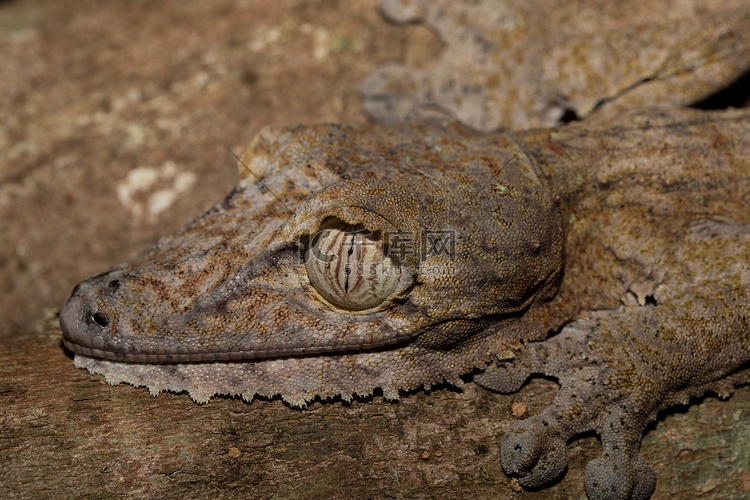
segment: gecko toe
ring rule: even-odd
[[[623,456],[611,455],[607,454],[589,462],[585,471],[584,487],[589,499],[620,499],[647,500],[651,495],[655,486],[656,478],[652,468],[642,457],[638,456],[632,461]]]
[[[655,488],[656,478],[652,468],[639,454],[645,418],[626,412],[621,401],[602,413],[595,427],[596,432],[602,437],[602,456],[588,463],[585,473],[585,487],[588,497],[598,499],[648,499]]]
[[[565,469],[567,465],[567,452],[565,440],[557,434],[556,426],[540,415],[517,423],[507,432],[503,440],[501,454],[503,467],[508,474],[519,477],[519,483],[525,487],[536,487],[548,483],[560,475]]]

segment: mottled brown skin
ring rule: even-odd
[[[368,77],[362,87],[364,109],[378,121],[399,121],[434,116],[454,118],[478,130],[519,129],[560,125],[573,117],[607,121],[621,112],[654,104],[684,106],[701,100],[745,73],[750,65],[750,10],[745,0],[691,0],[680,2],[565,0],[381,0],[381,10],[391,21],[421,23],[435,33],[446,47],[437,62],[416,67],[398,64],[387,65]]]
[[[460,386],[469,377],[487,388],[516,391],[532,372],[558,378],[562,390],[548,410],[511,427],[502,444],[503,467],[525,486],[536,487],[557,477],[567,466],[566,440],[591,429],[602,438],[603,454],[586,467],[586,491],[591,498],[648,498],[655,484],[652,469],[638,455],[643,428],[662,409],[710,390],[724,396],[750,378],[750,335],[747,322],[750,258],[750,112],[706,112],[650,109],[634,114],[621,111],[658,102],[677,106],[693,102],[721,88],[750,67],[750,17],[746,9],[657,23],[612,28],[603,40],[560,22],[544,2],[396,1],[383,3],[386,14],[402,21],[420,19],[441,35],[447,46],[442,63],[424,72],[390,68],[371,77],[363,88],[367,110],[386,121],[411,116],[450,116],[481,130],[558,124],[567,112],[588,120],[563,128],[481,136],[455,125],[322,126],[263,131],[242,158],[252,172],[218,206],[136,258],[86,280],[77,286],[61,317],[66,346],[76,353],[75,365],[105,375],[107,382],[147,386],[152,393],[186,391],[199,403],[217,394],[279,396],[294,406],[316,398],[367,396],[380,387],[385,397],[396,400],[401,392],[446,382]],[[370,309],[342,307],[326,294],[307,270],[319,230],[332,226],[365,228],[383,240],[390,234],[408,238],[392,294]],[[449,235],[450,253],[432,246],[426,237]]]
[[[369,395],[378,387],[391,399],[399,392],[446,381],[460,386],[460,376],[472,372],[477,383],[501,391],[516,390],[531,372],[556,376],[563,389],[546,412],[514,425],[503,442],[503,463],[526,486],[538,486],[562,473],[567,462],[564,444],[570,436],[593,428],[603,438],[603,456],[587,466],[586,485],[590,497],[648,497],[655,482],[650,468],[638,455],[642,429],[663,408],[709,390],[725,395],[749,378],[750,340],[747,322],[750,279],[750,112],[649,111],[593,130],[582,125],[481,138],[453,126],[323,126],[263,132],[243,158],[263,182],[247,176],[222,203],[174,235],[163,239],[143,255],[79,284],[61,316],[66,345],[76,353],[76,365],[104,375],[109,382],[148,386],[154,395],[163,390],[186,391],[199,403],[215,394],[280,395],[291,404],[302,405],[314,397]],[[379,231],[455,231],[455,256],[406,257],[408,286],[374,309],[354,312],[339,309],[322,298],[306,278],[300,251],[321,222],[332,216]]]
[[[709,391],[728,397],[735,385],[749,380],[750,344],[748,288],[750,281],[750,149],[748,112],[733,112],[710,114],[684,113],[685,121],[674,121],[680,112],[653,112],[634,117],[604,133],[590,134],[575,126],[555,133],[540,132],[534,156],[542,162],[544,171],[558,170],[553,164],[568,156],[576,165],[551,183],[569,193],[562,211],[569,214],[566,272],[558,300],[586,301],[584,320],[573,321],[549,341],[524,348],[513,363],[498,363],[474,379],[481,384],[501,391],[517,390],[531,372],[557,377],[563,387],[552,405],[541,414],[514,425],[503,440],[503,467],[527,486],[538,486],[553,478],[565,468],[567,438],[593,428],[602,439],[603,455],[586,466],[586,491],[591,498],[648,498],[655,481],[651,468],[638,455],[643,428],[663,408]]]
[[[61,318],[70,347],[78,353],[124,362],[163,363],[271,358],[268,362],[238,364],[240,382],[233,380],[196,384],[188,390],[197,401],[205,401],[215,393],[280,395],[295,405],[316,397],[367,395],[380,386],[388,397],[397,397],[398,392],[448,380],[459,385],[460,377],[531,334],[515,327],[518,317],[534,303],[554,296],[563,268],[564,235],[558,200],[512,138],[477,139],[463,130],[404,125],[400,127],[324,126],[262,133],[245,155],[246,162],[263,184],[248,176],[224,202],[174,236],[162,240],[143,257],[79,284]],[[453,234],[456,247],[452,256],[409,253],[402,259],[404,287],[377,307],[357,312],[342,310],[325,300],[310,283],[301,257],[318,227],[331,217],[378,232],[414,235],[415,250],[425,231]],[[187,365],[192,369],[223,369],[226,365]],[[184,391],[188,386],[158,386],[152,378],[148,386]],[[313,355],[354,352],[329,357]],[[534,339],[546,336],[546,331],[533,334]]]

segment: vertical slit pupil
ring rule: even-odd
[[[348,293],[349,285],[349,277],[351,273],[351,268],[349,262],[350,256],[353,254],[356,235],[356,233],[352,233],[350,244],[349,248],[347,252],[347,263],[345,266],[345,274],[346,276],[344,289],[346,294]]]

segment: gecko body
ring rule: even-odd
[[[379,388],[387,399],[398,399],[399,393],[444,382],[459,386],[469,380],[502,392],[517,390],[532,372],[558,378],[562,390],[548,409],[511,427],[502,444],[503,467],[526,487],[538,487],[556,478],[567,467],[566,440],[591,429],[602,438],[603,455],[586,466],[586,491],[591,498],[648,498],[656,482],[652,470],[639,454],[642,431],[661,409],[711,391],[726,396],[750,378],[750,211],[750,113],[744,111],[705,112],[662,107],[623,112],[662,97],[688,81],[701,81],[705,73],[683,64],[689,57],[665,68],[683,68],[678,73],[657,72],[622,91],[593,92],[585,99],[576,97],[583,87],[569,94],[577,115],[591,118],[568,126],[484,135],[449,121],[382,125],[331,125],[263,130],[242,158],[251,172],[214,208],[138,256],[78,284],[60,318],[66,347],[75,353],[75,365],[103,375],[108,382],[148,387],[152,394],[184,391],[201,404],[216,395],[275,396],[299,407],[316,398],[368,396]],[[521,117],[520,126],[556,124],[561,114],[543,108],[538,115],[503,112],[489,119],[486,94],[479,101],[459,99],[441,110],[478,128],[496,128],[501,121]],[[721,82],[736,77],[748,63],[726,48],[748,17],[732,15],[730,24],[711,19],[712,37],[700,60],[722,73]],[[365,86],[365,103],[387,113],[403,108],[379,97],[378,75]],[[707,87],[696,91],[667,104],[680,104],[705,95]],[[422,14],[437,26],[449,19],[429,9]],[[415,99],[434,98],[429,77]],[[547,77],[535,81],[550,94]]]
[[[709,390],[725,395],[749,378],[748,289],[750,285],[750,222],[746,208],[750,193],[750,115],[746,112],[666,112],[632,116],[593,131],[581,126],[479,138],[462,128],[421,125],[381,126],[323,126],[263,132],[243,158],[263,182],[247,176],[222,203],[137,258],[79,283],[61,317],[66,346],[76,353],[76,365],[104,375],[108,382],[147,386],[151,392],[186,391],[199,403],[217,394],[272,396],[278,394],[292,405],[304,405],[314,397],[369,395],[378,387],[390,399],[402,391],[446,381],[460,386],[469,372],[480,385],[503,391],[516,390],[531,372],[557,376],[563,389],[547,411],[513,426],[503,445],[504,466],[527,486],[543,485],[564,470],[566,438],[592,428],[601,434],[606,453],[587,470],[587,489],[592,497],[602,497],[601,488],[636,497],[646,497],[653,487],[653,472],[637,455],[643,428],[663,408]],[[362,309],[336,304],[321,291],[342,276],[323,273],[325,282],[317,282],[307,268],[317,236],[333,227],[352,235],[362,228],[379,237],[431,233],[455,238],[453,252],[431,251],[398,254],[397,276],[390,292],[377,305]],[[342,257],[352,247],[346,237],[342,249],[323,249],[323,255]],[[369,287],[394,280],[381,273]]]

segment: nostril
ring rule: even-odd
[[[115,290],[119,289],[121,283],[120,280],[117,279],[111,280],[108,285],[108,286],[110,290]]]
[[[101,311],[97,311],[92,314],[87,315],[87,319],[90,325],[92,323],[102,328],[106,328],[109,324],[109,318],[107,314]]]
[[[97,312],[93,314],[92,318],[95,323],[100,326],[104,328],[108,326],[109,322],[109,320],[108,316],[104,313],[100,312]]]
[[[109,323],[109,319],[106,314],[100,313],[102,312],[98,312],[93,315],[93,319],[96,323],[97,324],[102,327],[107,327]]]

